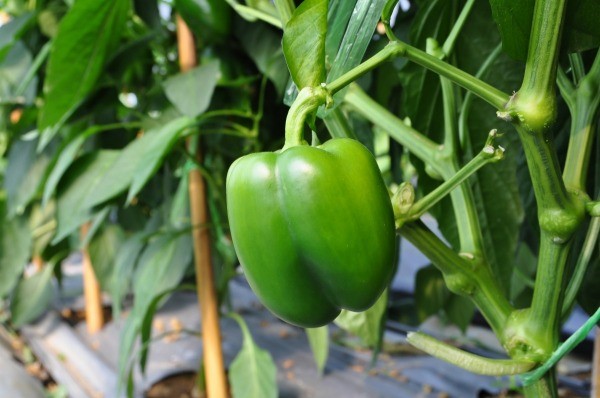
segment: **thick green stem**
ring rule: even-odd
[[[551,369],[545,376],[536,382],[528,386],[524,387],[523,392],[525,397],[532,398],[557,398],[558,396],[556,373],[555,369]]]
[[[534,16],[529,44],[529,48],[523,82],[517,94],[511,99],[511,103],[507,107],[507,116],[519,121],[526,129],[532,132],[541,132],[550,128],[556,117],[556,99],[555,86],[562,25],[565,8],[565,0],[537,0],[534,9]]]
[[[536,344],[549,353],[553,351],[558,343],[559,326],[562,314],[563,280],[567,258],[572,243],[556,244],[552,235],[542,232],[535,285],[529,318],[530,326],[527,330],[532,334],[528,337],[535,337]]]
[[[473,262],[458,255],[446,245],[420,221],[404,224],[400,231],[401,235],[414,245],[443,272],[447,287],[455,293],[468,297],[475,303],[497,336],[503,336],[503,331],[510,314],[514,310],[504,295],[496,280],[491,274],[488,268],[479,266]]]
[[[536,0],[535,5],[531,33],[524,77],[520,92],[529,93],[541,96],[550,96],[554,97],[555,93],[554,84],[555,86],[557,62],[560,48],[560,43],[562,26],[562,22],[565,10],[566,0]]]
[[[516,125],[526,157],[535,195],[538,205],[538,215],[541,229],[551,234],[557,243],[567,241],[572,235],[583,219],[584,213],[583,199],[569,193],[566,188],[561,175],[557,157],[552,138],[550,134],[527,131],[523,126]]]

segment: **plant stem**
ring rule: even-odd
[[[503,156],[503,151],[492,146],[492,142],[488,142],[482,151],[468,163],[460,169],[443,183],[417,202],[411,207],[407,218],[413,221],[419,218],[429,210],[434,205],[460,185],[478,170],[486,164],[500,160]],[[491,137],[495,136],[495,132],[490,132]]]
[[[557,61],[560,48],[560,43],[562,26],[562,22],[565,10],[566,0],[537,0],[535,3],[534,13],[525,72],[523,82],[519,92],[529,93],[544,97],[549,96],[554,97],[555,93],[554,86],[556,78]]]
[[[539,398],[556,398],[558,397],[556,376],[556,372],[554,368],[548,371],[542,378],[533,384],[528,386],[524,387],[523,391],[526,397]]]
[[[600,230],[600,217],[593,217],[590,224],[574,270],[567,287],[565,291],[565,296],[563,300],[562,313],[562,319],[566,316],[571,309],[575,301],[578,292],[583,280],[592,255],[595,249]]]
[[[472,262],[460,256],[448,247],[420,221],[405,224],[400,230],[400,234],[419,249],[436,267],[442,271],[447,286],[453,292],[470,298],[477,306],[497,336],[502,336],[507,320],[513,309],[503,293],[495,278],[491,274],[488,268],[478,266]]]
[[[353,84],[349,86],[343,101],[352,107],[353,110],[387,132],[390,136],[418,158],[428,163],[439,173],[443,171],[443,164],[436,159],[435,155],[439,150],[440,146],[414,129],[407,125],[400,119],[383,107],[369,96],[357,84]]]
[[[549,234],[542,230],[537,272],[531,307],[530,319],[531,323],[527,329],[530,334],[528,337],[534,337],[536,345],[549,352],[553,351],[558,343],[558,330],[562,312],[563,280],[568,253],[572,242],[557,244]]]
[[[454,83],[470,91],[499,110],[503,110],[508,102],[510,98],[507,94],[503,92],[475,77],[445,62],[403,42],[397,41],[391,43],[396,49],[398,55],[406,58],[442,76],[447,78]]]
[[[327,84],[327,88],[332,95],[356,80],[364,74],[380,65],[381,63],[385,62],[398,55],[396,46],[392,43],[390,43],[374,55],[357,66],[331,82]]]
[[[589,72],[585,77],[581,78],[577,87],[569,96],[571,101],[567,101],[572,116],[569,142],[563,175],[563,179],[568,187],[574,190],[585,192],[585,187],[592,145],[598,112],[600,108],[600,51],[599,51]],[[559,81],[564,80],[561,73]]]
[[[467,352],[420,332],[409,332],[407,336],[407,340],[410,344],[427,353],[438,358],[474,373],[478,374],[496,376],[520,374],[529,370],[535,365],[535,363],[526,361],[521,361],[509,359],[497,359],[487,358]]]
[[[459,16],[453,26],[451,31],[445,41],[442,48],[443,53],[447,56],[452,52],[454,45],[463,26],[472,8],[475,3],[475,0],[467,0]]]

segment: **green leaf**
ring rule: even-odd
[[[184,285],[171,288],[155,296],[148,306],[143,318],[140,333],[140,342],[142,346],[139,360],[140,370],[143,375],[145,372],[146,366],[152,334],[152,323],[154,315],[162,303],[173,293],[179,291],[194,291],[196,290],[194,285]]]
[[[439,116],[442,106],[439,76],[414,63],[408,63],[402,69],[399,76],[402,84],[402,116],[408,116],[412,123],[412,127],[440,143],[443,130],[443,118]],[[453,2],[445,0],[433,0],[422,3],[410,28],[410,41],[412,45],[424,50],[428,38],[434,38],[442,43],[450,31],[455,13]],[[427,177],[424,173],[420,173],[419,177],[423,176],[423,182]]]
[[[38,191],[43,180],[48,166],[50,164],[54,148],[51,146],[47,148],[41,153],[36,152],[38,140],[18,140],[13,143],[9,152],[4,184],[7,193],[8,213],[9,217],[15,214],[22,214],[27,206],[35,196]]]
[[[28,23],[30,22],[34,14],[30,12],[24,14],[14,18],[4,25],[0,26],[0,61],[2,61],[12,45],[19,39],[27,28]]]
[[[450,294],[446,286],[441,272],[433,266],[429,265],[418,270],[415,279],[415,287],[414,291],[418,318],[421,323],[427,318],[432,315],[437,314],[444,306]]]
[[[54,269],[54,264],[47,264],[43,269],[31,277],[20,280],[14,292],[11,302],[11,312],[12,322],[15,327],[19,327],[34,320],[43,313],[50,304],[52,298],[53,292],[51,281]]]
[[[346,310],[342,310],[340,314],[334,321],[336,325],[356,335],[368,346],[376,346],[380,337],[382,329],[382,319],[385,315],[387,307],[388,294],[386,289],[373,306],[367,310],[362,312],[354,312]]]
[[[6,202],[0,193],[0,298],[4,297],[13,289],[24,269],[30,254],[31,242],[30,234],[25,221],[20,217],[15,217],[7,220]]]
[[[329,330],[328,325],[316,328],[309,328],[305,329],[309,343],[318,371],[322,376],[329,353]]]
[[[145,245],[143,238],[143,233],[136,233],[127,238],[118,248],[114,261],[114,271],[112,274],[111,282],[108,289],[112,300],[112,308],[113,316],[116,320],[120,317],[122,301],[128,291],[129,286],[131,282],[134,269],[140,255]]]
[[[83,207],[92,208],[120,194],[129,188],[128,201],[135,196],[147,181],[156,171],[164,158],[173,146],[182,130],[191,124],[191,120],[185,117],[174,120],[154,130],[149,130],[141,137],[132,142],[119,152],[116,159],[104,173],[102,177],[90,190],[86,191]]]
[[[489,0],[492,10],[494,20],[498,26],[502,40],[503,50],[513,58],[521,60],[525,60],[527,55],[529,38],[531,29],[535,0],[520,0],[516,1],[504,0]]]
[[[0,104],[33,104],[37,91],[37,76],[33,77],[26,87],[20,87],[27,74],[28,70],[32,64],[32,56],[24,43],[18,40],[10,49],[0,63]]]
[[[444,306],[444,310],[449,322],[455,325],[464,333],[471,322],[474,315],[475,307],[474,303],[466,297],[460,296],[455,294],[451,294]]]
[[[85,206],[84,200],[87,196],[98,184],[115,161],[119,155],[119,151],[106,150],[102,150],[86,154],[73,163],[60,183],[57,190],[57,221],[58,225],[56,235],[52,243],[58,243],[85,222],[91,219],[95,215],[90,206]]]
[[[527,56],[535,3],[535,0],[490,0],[494,19],[499,29],[502,40],[504,51],[513,58],[520,60],[525,60]],[[595,48],[600,45],[600,26],[598,22],[600,18],[600,3],[596,0],[579,0],[567,2],[567,8],[564,23],[561,50],[569,53],[582,51]]]
[[[142,150],[133,156],[136,156],[137,164],[128,194],[127,202],[130,202],[146,183],[156,172],[162,163],[163,160],[170,151],[179,137],[180,133],[191,125],[193,121],[184,117],[185,118],[175,119],[167,124],[154,134],[147,134],[147,138],[142,137],[139,141],[143,142]]]
[[[231,363],[229,371],[229,379],[232,391],[232,396],[239,398],[274,398],[278,396],[277,381],[277,369],[269,353],[259,347],[255,344],[244,320],[238,314],[229,314],[234,318],[241,328],[243,337],[243,344],[241,350]]]
[[[144,21],[149,28],[154,29],[160,29],[161,25],[161,19],[157,0],[134,0],[133,3],[135,13]]]
[[[358,0],[348,23],[341,43],[338,48],[329,73],[327,77],[327,82],[331,82],[350,70],[360,64],[371,41],[376,27],[386,2],[385,0]],[[335,44],[333,37],[329,43],[331,51]],[[348,5],[344,5],[342,11],[347,12]]]
[[[254,62],[260,72],[267,76],[272,81],[276,88],[279,95],[282,96],[285,90],[289,77],[281,46],[281,36],[272,31],[273,30],[262,24],[245,24],[239,23],[240,27],[236,32],[239,39],[244,49]]]
[[[56,205],[55,201],[51,201],[45,206],[40,205],[38,201],[34,203],[29,213],[29,230],[31,231],[32,239],[32,245],[31,252],[32,256],[39,255],[41,256],[51,241],[56,231],[56,224],[55,220],[56,216]]]
[[[117,225],[109,224],[103,226],[93,237],[89,243],[88,247],[88,251],[94,272],[103,291],[110,289],[113,274],[115,267],[115,262],[117,253],[124,239],[124,231]]]
[[[336,57],[342,40],[346,31],[348,23],[351,17],[356,4],[358,0],[330,0],[328,10],[328,24],[326,42],[326,56],[327,63],[332,63]]]
[[[59,152],[57,161],[52,167],[44,185],[44,189],[42,199],[42,203],[46,204],[54,192],[60,180],[68,168],[73,162],[84,143],[86,138],[84,135],[80,135],[70,142]]]
[[[101,0],[77,1],[60,22],[58,33],[54,40],[47,68],[47,74],[44,85],[45,101],[38,118],[38,129],[43,133],[42,146],[55,134],[57,126],[63,123],[93,89],[104,68],[105,64],[117,47],[129,12],[130,0],[105,1]]]
[[[175,0],[175,7],[193,32],[204,40],[208,37],[212,40],[224,38],[221,36],[226,36],[229,31],[231,23],[231,8],[222,0]]]
[[[123,381],[128,368],[129,358],[136,340],[140,332],[145,315],[154,298],[162,292],[172,289],[178,285],[183,277],[192,259],[192,243],[190,234],[182,234],[176,235],[171,234],[167,235],[160,235],[148,244],[142,253],[137,266],[138,271],[135,275],[133,283],[134,305],[125,325],[121,339],[121,350],[119,360],[119,380]]]
[[[325,42],[327,27],[327,0],[304,0],[293,13],[292,17],[285,26],[283,38],[283,50],[286,61],[293,80],[299,89],[309,86],[317,86],[325,81]]]
[[[208,109],[216,84],[220,77],[220,71],[219,60],[209,62],[185,72],[169,77],[163,84],[166,96],[182,114],[193,118],[203,113]]]

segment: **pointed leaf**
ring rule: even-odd
[[[30,22],[34,14],[34,13],[29,12],[14,18],[4,25],[0,26],[0,61],[2,61],[12,45],[18,40],[27,28],[28,23]]]
[[[359,313],[346,310],[342,310],[340,314],[334,321],[336,325],[356,335],[368,346],[372,347],[377,345],[382,329],[382,317],[384,317],[386,312],[388,295],[386,290],[379,298],[373,306],[367,310]]]
[[[429,265],[418,270],[415,279],[415,297],[418,319],[421,323],[430,316],[438,313],[443,307],[449,296],[449,292],[446,286],[441,272],[433,266]]]
[[[22,218],[16,217],[7,220],[6,202],[0,194],[0,298],[4,297],[13,289],[24,269],[30,254],[31,242],[30,234],[26,223]]]
[[[220,71],[219,60],[209,62],[185,72],[169,77],[163,84],[166,96],[182,114],[193,118],[203,113],[208,109],[216,84],[220,77]]]
[[[147,181],[156,171],[164,158],[176,141],[180,132],[191,123],[190,119],[183,117],[172,121],[154,130],[149,130],[140,138],[135,140],[118,153],[118,157],[110,167],[104,171],[104,175],[92,189],[87,191],[83,206],[88,209],[96,206],[120,194],[129,188],[129,200],[135,196]]]
[[[328,325],[316,328],[309,328],[305,329],[311,350],[318,370],[322,375],[326,364],[329,352],[329,330]]]
[[[158,236],[144,249],[138,262],[138,271],[135,275],[133,289],[135,298],[133,308],[128,318],[121,337],[121,350],[119,358],[119,381],[123,381],[128,370],[129,358],[136,340],[139,335],[144,318],[148,309],[156,295],[173,288],[179,284],[192,259],[192,248],[191,236],[187,234],[172,235],[171,234]]]
[[[8,196],[7,203],[9,216],[16,214],[22,214],[27,206],[35,196],[44,178],[47,166],[50,164],[54,149],[49,147],[41,153],[36,152],[38,140],[32,140],[28,141],[18,140],[12,144],[8,157],[8,162],[5,177],[4,185]]]
[[[99,229],[98,233],[96,233],[89,243],[88,250],[93,269],[101,287],[101,289],[105,291],[109,289],[115,265],[115,257],[124,238],[124,232],[118,225],[110,224]]]
[[[108,290],[109,290],[112,301],[112,310],[114,318],[118,319],[120,317],[121,305],[123,299],[127,293],[132,277],[135,266],[145,244],[142,238],[142,233],[136,233],[125,240],[119,248],[116,254],[115,259],[114,271],[112,275],[111,282]]]
[[[293,80],[299,88],[318,85],[325,82],[325,42],[327,26],[327,0],[304,0],[294,12],[291,18],[285,26],[283,38],[283,52]]]
[[[54,264],[47,264],[42,270],[31,277],[21,280],[15,290],[11,303],[11,310],[12,322],[15,327],[19,327],[34,320],[44,312],[50,304],[52,298],[53,290],[51,280],[54,268]]]
[[[119,152],[110,150],[103,150],[87,154],[78,159],[68,170],[65,176],[61,181],[57,190],[57,221],[58,225],[56,235],[52,243],[58,243],[85,222],[91,219],[95,214],[90,207],[85,206],[84,200],[88,194],[99,182],[102,179],[106,172],[117,159]]]
[[[104,66],[118,45],[129,12],[130,0],[89,0],[75,2],[67,14],[60,22],[58,33],[54,40],[48,64],[44,87],[45,101],[38,118],[38,128],[44,136],[42,146],[48,141],[56,130],[55,127],[64,121],[92,90],[103,71]]]
[[[274,398],[278,396],[277,385],[277,369],[269,353],[256,345],[243,319],[238,314],[230,314],[238,323],[242,331],[243,343],[241,350],[230,365],[229,380],[231,385],[233,396],[237,398]]]

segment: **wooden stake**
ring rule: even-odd
[[[218,308],[218,300],[216,296],[211,260],[209,231],[206,227],[208,220],[205,186],[201,173],[198,169],[192,169],[189,173],[189,189],[191,220],[193,227],[193,240],[198,299],[201,313],[202,325],[203,353],[204,366],[206,377],[207,398],[224,398],[228,397],[226,379],[224,369]],[[186,71],[196,66],[197,62],[194,40],[191,32],[181,17],[177,16],[177,23],[179,58],[181,71]],[[198,161],[200,161],[200,150],[196,148]]]
[[[87,246],[82,249],[83,261],[83,282],[85,305],[85,313],[88,332],[93,334],[103,328],[105,322],[102,305],[102,299],[100,286],[93,269]],[[80,231],[81,239],[85,239],[89,231],[90,226],[89,222],[81,226]]]
[[[600,398],[600,327],[596,327],[595,339],[594,346],[593,365],[592,372],[592,389],[591,398]]]

